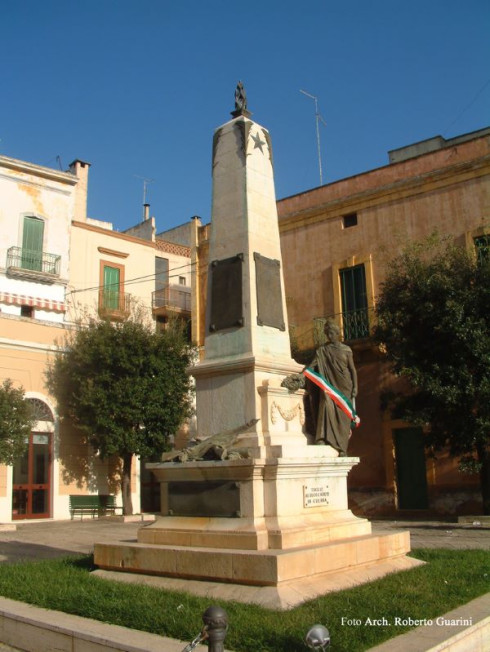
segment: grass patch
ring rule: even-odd
[[[450,550],[418,549],[411,555],[429,563],[424,566],[394,574],[360,587],[329,594],[303,604],[287,612],[270,611],[257,606],[223,601],[218,602],[228,613],[230,625],[225,642],[225,648],[239,652],[293,652],[305,650],[304,637],[308,629],[317,622],[328,626],[332,641],[330,649],[335,652],[355,652],[365,650],[387,639],[409,630],[409,626],[395,625],[395,618],[427,619],[437,617],[487,592],[490,588],[490,552],[482,550]],[[188,641],[192,639],[202,627],[201,613],[214,601],[181,593],[105,580],[91,575],[92,557],[86,556],[57,560],[0,565],[0,595],[35,605]],[[389,624],[369,626],[369,620],[383,620]]]

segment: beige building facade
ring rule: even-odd
[[[294,334],[294,347],[302,360],[307,361],[318,343],[325,318],[334,318],[342,329],[345,341],[353,348],[359,379],[357,407],[362,423],[352,436],[349,452],[363,460],[349,475],[350,499],[354,510],[367,515],[477,513],[481,508],[477,477],[458,473],[456,461],[441,453],[435,460],[425,457],[421,434],[408,424],[395,421],[381,407],[380,394],[394,384],[380,353],[369,340],[376,301],[390,261],[408,242],[420,240],[434,232],[450,236],[457,243],[473,247],[486,243],[490,229],[490,128],[448,140],[439,137],[389,152],[389,165],[278,201],[278,210],[289,318]]]
[[[0,158],[0,380],[11,379],[15,387],[24,387],[26,398],[36,410],[37,421],[29,438],[26,455],[12,467],[0,466],[0,521],[7,522],[17,519],[59,517],[63,514],[63,490],[58,480],[63,474],[59,461],[60,434],[56,408],[44,385],[44,370],[56,348],[56,341],[63,338],[67,311],[65,294],[69,279],[70,224],[79,206],[78,179],[73,170],[82,162],[75,162],[69,172],[62,172],[5,157]]]
[[[89,164],[76,159],[66,172],[0,156],[0,381],[11,379],[15,387],[23,387],[26,398],[36,410],[37,421],[29,438],[26,454],[12,466],[0,465],[0,522],[45,518],[70,519],[69,496],[76,494],[118,494],[118,460],[101,461],[79,431],[59,420],[55,403],[45,387],[45,371],[69,332],[92,316],[117,320],[126,318],[133,311],[161,328],[174,314],[190,321],[191,260],[189,248],[156,235],[155,219],[149,217],[149,207],[145,207],[141,222],[124,234],[114,231],[111,224],[86,217]],[[140,463],[136,459],[132,484],[134,509],[139,512],[142,483]]]

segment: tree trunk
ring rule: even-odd
[[[122,487],[123,515],[132,515],[133,511],[131,491],[131,477],[132,455],[128,453],[123,456]]]
[[[478,460],[481,464],[480,475],[480,483],[483,506],[483,515],[490,515],[490,452],[484,444],[477,444],[476,448],[477,450]]]

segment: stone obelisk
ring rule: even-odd
[[[196,381],[198,433],[209,435],[240,426],[257,418],[253,434],[244,435],[243,444],[259,447],[263,455],[263,445],[305,443],[300,421],[296,420],[296,428],[289,428],[287,438],[272,437],[262,411],[262,394],[280,392],[288,402],[287,391],[276,390],[285,376],[302,369],[291,357],[275,192],[271,143],[268,131],[250,119],[243,87],[240,83],[236,92],[233,119],[215,131],[212,160],[213,190],[206,319],[205,358],[192,370]],[[298,404],[298,396],[292,401]]]
[[[341,457],[329,446],[308,445],[304,432],[303,392],[291,393],[280,385],[284,377],[301,369],[291,358],[284,290],[270,138],[268,132],[250,118],[242,84],[237,85],[233,118],[215,132],[213,146],[213,202],[208,281],[205,356],[191,371],[196,380],[197,426],[199,436],[233,433],[233,439],[212,447],[215,457],[192,456],[192,450],[185,452],[188,461],[171,461],[148,465],[161,483],[162,511],[154,524],[140,529],[137,543],[96,544],[94,560],[101,568],[180,578],[180,589],[198,591],[209,581],[213,595],[285,608],[330,589],[337,589],[418,564],[405,556],[409,549],[409,534],[372,535],[370,521],[354,516],[347,506],[347,475],[360,458]]]

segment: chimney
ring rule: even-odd
[[[145,203],[143,206],[143,221],[147,221],[149,219],[150,215],[149,211],[150,209],[150,205],[149,203]]]
[[[88,181],[88,176],[90,164],[79,159],[75,159],[69,166],[69,171],[79,179],[75,190],[74,220],[85,222],[87,218],[87,203]]]

